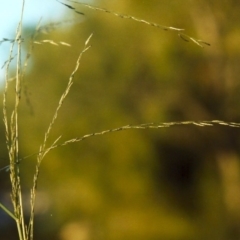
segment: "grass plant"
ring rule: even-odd
[[[5,129],[6,146],[8,151],[9,165],[4,167],[0,171],[9,170],[10,181],[12,186],[11,199],[14,211],[12,212],[0,203],[0,208],[15,220],[20,240],[30,240],[34,239],[34,223],[35,203],[37,192],[37,186],[41,164],[44,158],[51,150],[70,144],[82,141],[95,136],[100,136],[111,133],[121,131],[137,129],[136,130],[153,128],[151,129],[167,128],[177,126],[193,125],[197,127],[213,127],[216,125],[223,125],[229,127],[240,128],[240,123],[230,122],[226,122],[221,120],[203,121],[187,121],[156,123],[145,123],[137,125],[127,125],[98,132],[92,133],[77,137],[75,135],[73,138],[60,143],[61,135],[56,140],[49,144],[48,140],[62,106],[69,93],[74,82],[74,77],[79,68],[82,57],[91,47],[90,42],[93,35],[91,34],[86,41],[82,50],[77,58],[75,67],[71,74],[67,85],[59,100],[57,107],[46,131],[41,145],[38,152],[22,158],[19,157],[19,118],[22,118],[19,114],[19,106],[21,102],[21,97],[24,85],[24,77],[26,73],[26,69],[35,44],[44,44],[49,43],[55,45],[70,46],[70,44],[61,41],[57,42],[51,39],[47,39],[40,41],[36,40],[37,35],[43,32],[49,32],[53,29],[57,28],[61,23],[50,24],[45,26],[38,25],[34,33],[24,39],[22,35],[25,0],[22,1],[21,17],[16,31],[16,35],[15,39],[11,39],[3,38],[0,42],[9,42],[11,46],[8,60],[3,64],[6,70],[5,79],[5,86],[3,94],[3,121]],[[126,19],[134,21],[167,31],[175,32],[179,37],[185,41],[192,42],[198,46],[211,45],[204,41],[196,39],[184,33],[184,29],[169,27],[154,23],[128,15],[117,13],[104,8],[97,7],[88,4],[70,0],[62,1],[57,1],[76,13],[82,15],[84,14],[71,4],[81,5],[92,10],[103,12],[119,18]],[[37,156],[35,171],[33,178],[30,199],[30,220],[25,219],[22,196],[22,189],[19,163],[24,160],[34,155]],[[8,100],[7,95],[10,87],[8,83],[13,80],[15,81],[15,103],[13,109],[8,109]],[[29,49],[24,62],[22,62],[22,45],[25,40],[29,40]],[[15,57],[17,61],[14,79],[9,77],[10,64]],[[13,50],[16,45],[17,52],[15,56]],[[68,20],[68,22],[73,20]]]

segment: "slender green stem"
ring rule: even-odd
[[[12,212],[5,207],[5,206],[0,203],[0,208],[1,208],[11,217],[16,221],[17,221],[17,219]]]

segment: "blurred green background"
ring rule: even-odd
[[[173,32],[165,31],[126,19],[121,19],[109,14],[96,11],[76,5],[72,5],[87,15],[84,22],[71,26],[61,27],[47,35],[42,35],[37,38],[68,42],[73,47],[55,46],[49,44],[35,45],[30,67],[26,77],[20,112],[20,153],[21,157],[37,152],[61,95],[75,66],[77,57],[89,35],[93,33],[91,41],[92,48],[84,54],[69,96],[64,103],[50,137],[49,146],[57,137],[62,136],[60,142],[87,134],[130,124],[192,120],[209,120],[218,119],[228,121],[240,122],[239,96],[240,56],[240,23],[239,18],[240,6],[237,0],[220,1],[208,0],[194,1],[160,0],[125,0],[105,1],[96,1],[95,5],[164,25],[187,29],[185,33],[211,43],[210,47],[201,48],[194,44],[184,42]],[[192,239],[219,240],[233,240],[240,239],[240,131],[236,128],[220,126],[202,128],[194,126],[176,126],[157,130],[131,130],[95,137],[51,151],[43,161],[40,171],[36,208],[35,239],[84,240],[188,240]],[[26,219],[28,216],[28,199],[36,161],[36,156],[21,162],[21,173],[26,211]],[[0,239],[17,239],[17,233],[13,220],[0,211]],[[10,186],[8,173],[0,171],[1,203],[10,206]],[[2,123],[1,128],[1,167],[8,163],[4,135],[4,128]],[[79,17],[74,12],[66,8],[66,18]],[[11,94],[9,94],[9,109],[11,109]],[[26,32],[34,30],[26,28]]]

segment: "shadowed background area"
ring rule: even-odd
[[[186,0],[180,2],[175,0],[117,1],[96,1],[98,6],[168,26],[187,29],[185,33],[210,43],[210,47],[201,48],[192,43],[188,43],[179,38],[176,33],[159,29],[127,19],[122,19],[110,14],[89,9],[78,4],[72,6],[86,15],[85,21],[72,26],[62,27],[46,35],[39,35],[38,40],[48,39],[70,43],[71,47],[46,44],[35,45],[30,68],[23,86],[19,128],[20,156],[24,156],[37,152],[61,95],[75,66],[77,58],[88,36],[93,33],[90,43],[93,47],[84,54],[69,96],[64,103],[50,137],[49,145],[61,135],[60,142],[87,134],[130,124],[193,120],[209,120],[218,119],[227,121],[240,122],[239,100],[240,26],[239,16],[240,6],[237,1],[231,0],[218,2],[211,0],[194,1]],[[40,171],[36,207],[35,239],[84,240],[146,240],[189,240],[193,239],[220,240],[234,240],[240,238],[240,168],[239,164],[240,129],[223,126],[206,127],[188,126],[175,126],[156,130],[130,130],[99,136],[52,150],[43,161]],[[21,173],[27,218],[28,199],[37,157],[31,157],[21,162]],[[15,224],[4,212],[0,210],[0,239],[18,239]],[[11,208],[9,175],[5,172],[0,172],[0,202]],[[8,164],[3,125],[1,125],[1,166]],[[66,18],[79,17],[76,13],[66,7]],[[26,27],[25,34],[35,30]],[[11,93],[9,93],[9,110],[11,106]],[[15,82],[10,82],[12,88]]]

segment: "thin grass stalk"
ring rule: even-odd
[[[155,129],[166,128],[170,127],[187,125],[187,126],[191,125],[199,127],[213,127],[218,125],[221,126],[231,127],[236,128],[240,128],[240,123],[234,122],[227,122],[220,120],[212,120],[208,121],[184,121],[174,122],[154,123],[148,123],[136,125],[127,125],[116,128],[104,130],[105,131],[96,132],[84,135],[80,137],[73,138],[64,142],[60,144],[53,145],[45,150],[45,152],[48,152],[56,148],[68,145],[74,143],[79,142],[92,137],[99,136],[111,133],[128,130],[135,129]],[[25,159],[34,155],[34,154],[29,155],[24,158]],[[38,154],[40,153],[35,153],[35,155]]]
[[[58,116],[58,113],[60,109],[70,90],[73,83],[74,77],[80,65],[80,61],[82,57],[82,55],[92,46],[88,46],[89,41],[92,36],[92,33],[88,38],[85,43],[84,48],[80,53],[77,59],[75,68],[71,74],[66,88],[61,97],[60,98],[58,105],[56,109],[53,117],[44,136],[43,144],[40,146],[40,150],[37,158],[37,162],[33,179],[33,186],[31,190],[31,194],[30,205],[31,208],[30,215],[29,225],[27,230],[30,236],[30,240],[34,239],[33,238],[34,215],[35,209],[35,205],[36,195],[37,185],[40,168],[41,163],[43,159],[45,156],[49,151],[57,142],[60,138],[60,137],[55,140],[51,147],[46,149],[47,140],[48,140],[51,131],[56,120]]]
[[[18,163],[19,156],[18,127],[18,110],[20,101],[21,93],[21,39],[23,16],[24,8],[25,4],[25,0],[22,1],[22,6],[20,20],[16,31],[16,35],[15,42],[17,42],[17,66],[16,73],[15,96],[15,105],[10,120],[10,124],[8,124],[7,112],[6,107],[7,101],[6,97],[8,89],[8,72],[12,54],[10,56],[8,64],[7,62],[6,75],[6,82],[3,101],[4,103],[3,111],[4,113],[4,121],[6,132],[6,138],[8,149],[10,161],[10,179],[12,187],[12,192],[11,197],[14,209],[14,213],[18,231],[19,239],[24,240],[26,239],[24,219],[23,209],[21,188],[20,175],[20,171],[19,166],[15,164]],[[14,42],[10,52],[11,54],[14,46]]]
[[[63,146],[67,145],[71,143],[79,142],[91,137],[103,135],[120,131],[122,131],[134,129],[155,129],[172,127],[177,126],[191,125],[199,127],[213,127],[218,125],[227,127],[240,128],[240,123],[234,122],[228,122],[220,120],[211,120],[207,121],[183,121],[175,122],[153,123],[148,123],[136,125],[128,125],[102,131],[98,132],[96,132],[84,135],[80,137],[76,137],[59,144],[55,144],[60,138],[60,137],[53,143],[51,147],[45,149],[45,154],[54,149]],[[20,159],[19,158],[19,162],[39,154],[43,153],[44,152],[40,150],[41,151],[26,156]],[[9,165],[0,169],[0,171],[7,171],[10,167],[10,165]]]
[[[128,19],[144,24],[167,31],[170,31],[177,32],[178,36],[182,39],[187,42],[192,42],[196,44],[201,47],[203,47],[203,44],[209,46],[210,46],[210,44],[206,42],[199,39],[196,39],[188,35],[183,33],[184,29],[183,29],[172,27],[165,26],[152,22],[142,19],[140,19],[130,15],[122,14],[103,8],[98,7],[88,4],[77,1],[71,0],[64,0],[66,1],[77,4],[81,5],[90,9],[106,13],[108,13],[116,17],[124,19]],[[60,3],[64,5],[77,13],[81,13],[72,6],[64,3],[62,1],[56,0]]]
[[[13,56],[13,50],[15,45],[15,41],[13,41],[10,48],[9,58],[6,62],[5,80],[5,85],[3,95],[3,120],[5,128],[5,133],[6,143],[8,151],[8,153],[10,153],[10,145],[11,147],[10,135],[8,119],[7,108],[7,96],[8,88],[9,74],[9,70],[10,64],[13,59],[12,54]],[[9,154],[9,158],[11,159],[10,156]]]
[[[16,221],[17,221],[17,219],[12,212],[8,210],[5,206],[0,203],[0,208],[1,208],[11,217]]]
[[[91,46],[89,46],[87,45],[89,41],[92,36],[92,34],[91,34],[85,43],[84,49],[81,51],[78,57],[75,68],[71,74],[70,78],[69,79],[68,84],[66,88],[59,101],[58,105],[56,109],[53,117],[45,134],[44,141],[42,146],[42,150],[44,150],[46,145],[47,140],[50,134],[52,128],[57,118],[58,114],[59,111],[62,106],[63,103],[67,96],[70,91],[71,87],[73,83],[73,81],[75,74],[77,71],[79,67],[82,56]]]

